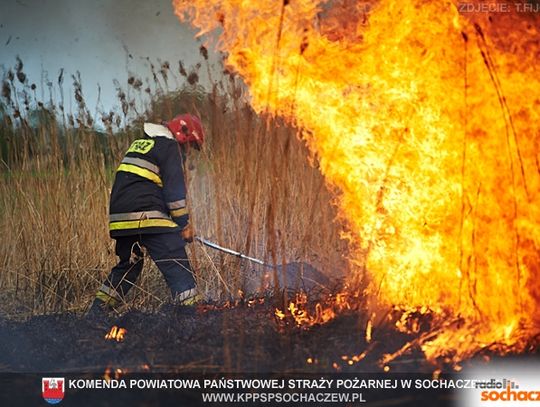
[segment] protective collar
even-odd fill
[[[170,130],[165,126],[159,124],[149,123],[144,123],[144,124],[143,128],[146,135],[153,138],[156,137],[164,137],[169,138],[175,140],[174,136]]]

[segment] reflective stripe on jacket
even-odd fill
[[[188,219],[188,214],[186,206],[186,192],[180,147],[168,129],[164,126],[149,124],[145,124],[145,138],[136,140],[131,145],[122,161],[117,169],[111,194],[109,216],[109,230],[112,237],[132,235],[143,233],[160,233],[177,231],[186,226]]]

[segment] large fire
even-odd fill
[[[257,0],[245,1],[173,0],[178,18],[188,20],[204,34],[214,31],[219,35],[218,48],[226,52],[226,61],[248,84],[254,109],[285,117],[300,128],[309,147],[319,160],[320,169],[331,188],[336,191],[340,214],[348,225],[344,235],[351,243],[350,261],[356,271],[348,283],[369,279],[368,295],[374,309],[390,305],[433,310],[448,322],[420,345],[430,360],[451,353],[459,360],[492,343],[519,351],[540,329],[540,10],[518,8],[518,4],[493,1],[491,14],[477,2],[423,1],[375,1]]]

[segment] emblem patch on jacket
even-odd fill
[[[154,146],[155,142],[154,140],[143,139],[139,139],[134,141],[129,148],[127,152],[133,152],[137,153],[144,154],[148,153]]]

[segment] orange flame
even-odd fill
[[[118,380],[127,372],[120,368],[113,369],[112,367],[108,366],[105,370],[103,377],[104,381],[110,382],[113,378],[117,380]]]
[[[117,326],[113,326],[109,332],[105,335],[105,339],[110,340],[115,340],[118,342],[122,342],[125,338],[126,333],[127,335],[127,330],[124,328],[120,328]]]
[[[339,314],[345,311],[353,311],[358,310],[363,303],[359,300],[358,295],[346,291],[338,294],[329,294],[320,302],[316,303],[314,307],[308,304],[308,296],[305,292],[296,293],[294,300],[289,302],[286,312],[276,308],[274,314],[279,321],[286,321],[289,315],[298,327],[306,328],[318,324],[323,324],[333,319]]]
[[[460,4],[443,1],[347,1],[285,0],[281,2],[259,0],[245,1],[173,0],[177,16],[199,28],[199,35],[219,30],[218,48],[227,52],[226,63],[242,76],[250,88],[253,108],[285,117],[302,129],[302,135],[319,162],[320,169],[331,188],[336,191],[340,214],[348,226],[342,236],[350,241],[350,261],[356,271],[349,282],[359,281],[368,273],[370,298],[374,308],[392,304],[412,308],[424,308],[451,318],[420,344],[430,360],[452,353],[459,360],[494,342],[520,351],[540,329],[540,90],[539,57],[540,13],[524,13],[508,3],[509,12],[491,14],[460,9]],[[297,321],[308,318],[295,302],[289,309]]]

